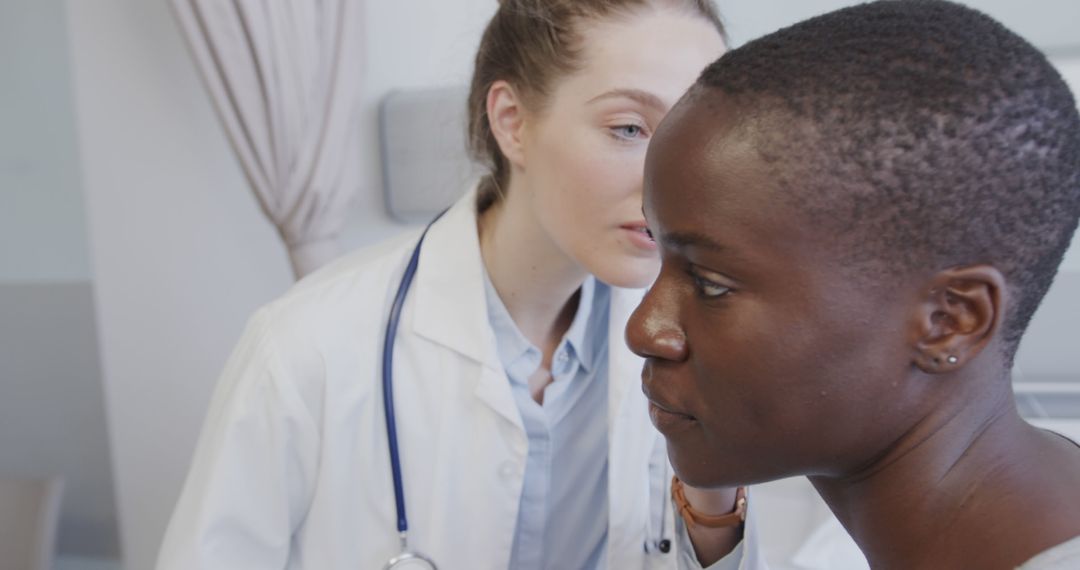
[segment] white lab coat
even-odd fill
[[[417,237],[415,233],[390,244],[355,253],[310,276],[254,316],[222,375],[187,479],[159,556],[158,570],[328,569],[377,570],[399,551],[380,379],[382,345],[390,304]],[[411,546],[431,557],[442,570],[508,568],[526,465],[527,438],[488,323],[473,196],[469,193],[431,228],[421,252],[419,268],[403,309],[395,347],[394,392]],[[641,297],[641,291],[613,289],[609,337],[609,524],[606,567],[615,570],[676,567],[676,552],[646,554],[644,544],[660,537],[660,512],[665,512],[665,537],[678,544],[665,482],[670,476],[660,437],[651,424],[640,385],[641,361],[624,346],[623,325]],[[742,568],[756,568],[757,549],[749,533]]]

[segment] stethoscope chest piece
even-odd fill
[[[437,570],[437,567],[432,560],[418,553],[405,551],[388,561],[383,570]]]

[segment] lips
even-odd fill
[[[677,408],[667,403],[650,392],[647,382],[652,378],[646,378],[643,373],[643,391],[649,402],[649,414],[653,424],[663,434],[670,435],[697,425],[697,419],[692,415],[678,411]]]
[[[655,243],[648,233],[645,221],[636,221],[621,225],[620,228],[626,232],[630,242],[638,248],[647,252],[654,252],[657,248]]]
[[[690,428],[697,424],[697,420],[691,416],[679,413],[669,411],[659,406],[654,402],[650,401],[649,406],[649,414],[652,422],[659,432],[665,435],[672,435]]]

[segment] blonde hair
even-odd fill
[[[500,0],[498,9],[484,31],[476,57],[468,101],[468,146],[472,157],[490,170],[480,181],[477,199],[478,210],[483,211],[502,198],[509,181],[509,166],[491,130],[487,113],[487,95],[492,85],[499,80],[508,81],[533,111],[541,109],[554,79],[574,71],[579,63],[580,37],[577,26],[583,21],[627,14],[651,5],[665,5],[686,10],[705,19],[713,25],[726,41],[726,32],[717,10],[711,0]]]

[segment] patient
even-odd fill
[[[642,379],[653,421],[667,438],[677,476],[692,486],[723,488],[806,474],[876,569],[1080,569],[1080,447],[1061,436],[1035,428],[1018,417],[1008,374],[1023,332],[1056,272],[1080,218],[1080,116],[1067,86],[1039,51],[988,17],[953,3],[915,0],[879,2],[848,8],[790,27],[730,52],[710,66],[660,127],[646,161],[644,212],[662,253],[662,272],[627,326],[630,348],[647,359]]]

